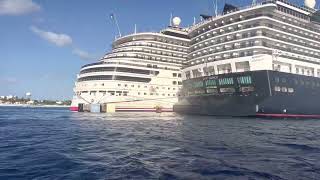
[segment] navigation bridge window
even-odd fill
[[[230,85],[234,84],[233,78],[221,78],[223,79],[219,79],[219,85]]]
[[[192,88],[203,88],[204,86],[204,82],[202,81],[197,81],[195,82],[191,82],[191,83],[186,86],[188,86]]]
[[[207,87],[213,86],[217,86],[217,81],[213,79],[210,79],[205,82]]]
[[[243,77],[238,77],[237,80],[239,84],[251,84],[252,82],[251,77],[249,76],[241,76]]]

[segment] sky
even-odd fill
[[[212,14],[214,10],[213,0],[0,0],[0,95],[16,95],[20,97],[24,96],[26,92],[31,92],[34,99],[46,99],[57,100],[72,99],[74,83],[82,65],[88,64],[96,61],[106,53],[111,50],[111,44],[117,34],[117,30],[110,17],[111,13],[115,14],[120,26],[121,33],[124,35],[129,34],[134,32],[134,24],[136,24],[138,32],[153,31],[159,31],[169,25],[170,15],[179,16],[182,20],[182,26],[187,26],[192,24],[195,16],[199,20],[199,14]],[[252,0],[218,0],[220,10],[225,2],[240,6],[249,5]],[[293,0],[291,1],[300,3],[304,1]]]

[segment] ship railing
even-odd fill
[[[195,29],[196,29],[202,25],[213,21],[221,18],[221,16],[232,13],[247,9],[251,8],[256,7],[262,6],[268,4],[275,4],[276,2],[276,0],[268,0],[258,3],[250,5],[237,8],[236,10],[230,11],[223,13],[216,15],[218,16],[213,16],[205,20],[203,20],[199,22],[191,27],[190,28],[191,31]]]

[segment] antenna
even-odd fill
[[[257,0],[252,0],[252,6],[255,6],[257,4]]]
[[[214,16],[217,17],[218,13],[218,0],[214,0],[216,1],[213,1],[214,5]]]
[[[193,20],[193,25],[196,25],[196,17],[194,17]]]
[[[117,19],[114,13],[111,13],[110,17],[111,19],[111,21],[112,19],[115,24],[117,28],[119,35],[120,38],[122,36],[121,33]]]
[[[171,12],[170,16],[170,20],[169,22],[170,28],[172,26],[172,22],[173,14]]]
[[[134,32],[136,35],[137,31],[137,25],[135,23],[134,28]]]

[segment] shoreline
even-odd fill
[[[70,106],[66,105],[35,105],[19,104],[0,104],[0,107],[33,107],[31,108],[35,107],[48,108],[56,107],[59,108],[70,108]]]

